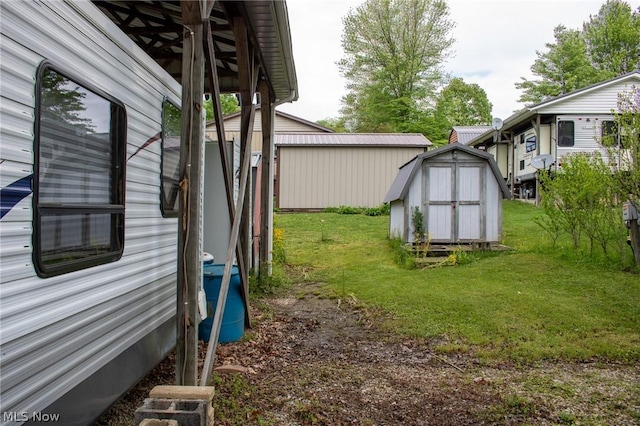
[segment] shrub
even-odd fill
[[[599,156],[592,156],[580,153],[565,157],[562,169],[553,175],[541,173],[541,208],[544,215],[535,219],[536,223],[548,233],[554,245],[562,234],[568,234],[576,251],[582,246],[582,239],[586,237],[589,249],[589,255],[593,258],[595,248],[599,247],[606,257],[610,254],[612,242],[619,256],[623,258],[625,231],[620,216],[617,200],[619,196],[616,192],[612,174],[610,169]]]
[[[350,206],[328,207],[323,209],[323,212],[328,213],[346,214],[349,215],[361,214],[369,216],[373,216],[390,215],[390,205],[386,203],[376,207],[356,207]]]

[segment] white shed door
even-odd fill
[[[427,166],[425,171],[427,192],[424,199],[428,200],[426,204],[426,214],[425,229],[428,235],[431,240],[451,240],[453,237],[453,228],[452,224],[453,216],[453,178],[454,174],[452,165],[444,165],[442,166]]]
[[[480,163],[448,163],[444,164],[426,164],[424,169],[425,183],[424,203],[425,209],[425,228],[432,241],[450,242],[482,239],[484,231],[482,207],[484,164]]]
[[[457,220],[457,240],[479,240],[482,236],[482,225],[483,217],[481,208],[482,186],[482,167],[469,165],[460,165],[457,169],[457,191],[458,195],[457,200],[456,216]]]

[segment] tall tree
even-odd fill
[[[331,129],[338,133],[346,133],[347,131],[345,123],[345,119],[342,117],[329,117],[324,119],[318,120],[317,123],[323,126]]]
[[[634,12],[626,2],[619,0],[609,0],[600,7],[598,15],[589,17],[591,19],[582,26],[589,56],[593,64],[597,69],[609,74],[609,78],[630,72],[640,67],[640,10]]]
[[[419,118],[426,109],[426,99],[432,98],[436,88],[442,78],[441,65],[447,57],[454,40],[448,34],[453,25],[449,19],[449,10],[444,0],[368,0],[355,10],[351,10],[343,20],[342,46],[345,54],[338,64],[341,72],[348,82],[347,87],[349,92],[343,99],[343,114],[351,131],[405,131],[414,129]]]
[[[536,103],[548,98],[567,93],[597,82],[607,77],[598,71],[591,63],[587,54],[587,45],[580,31],[568,29],[561,24],[554,29],[555,43],[546,43],[547,52],[536,51],[537,58],[531,68],[532,73],[540,79],[534,80],[528,80],[523,77],[521,82],[516,83],[516,88],[524,91],[518,101],[528,103]]]
[[[536,52],[538,56],[531,68],[532,73],[539,78],[531,81],[523,78],[521,82],[516,83],[516,87],[524,91],[519,100],[523,102],[539,102],[546,98],[561,95],[587,86],[632,71],[640,66],[640,13],[634,12],[628,4],[621,0],[608,0],[600,9],[598,15],[590,16],[590,20],[584,23],[582,30],[568,29],[561,24],[554,29],[555,42],[546,44],[547,52]]]
[[[457,77],[452,79],[446,87],[442,89],[437,99],[436,106],[434,113],[435,122],[438,123],[438,134],[429,134],[429,138],[436,144],[442,144],[446,142],[451,127],[456,126],[464,126],[487,125],[491,124],[491,119],[492,105],[489,101],[486,92],[479,85],[465,83],[463,79]]]

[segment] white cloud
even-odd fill
[[[596,15],[605,0],[449,0],[450,17],[456,24],[451,34],[456,41],[453,48],[455,54],[444,66],[445,70],[469,83],[476,83],[485,90],[493,107],[493,115],[504,118],[523,106],[517,102],[520,94],[514,85],[521,77],[532,78],[530,68],[536,58],[536,51],[546,51],[545,44],[553,41],[553,29],[561,23],[569,28],[580,28],[590,15]],[[338,116],[341,105],[340,100],[346,91],[336,63],[342,56],[341,39],[343,18],[351,8],[357,7],[364,0],[287,0],[299,89],[299,100],[293,103],[281,105],[278,109],[312,121]]]

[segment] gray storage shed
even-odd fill
[[[510,197],[509,190],[491,154],[457,143],[453,143],[419,155],[401,167],[384,200],[390,203],[390,237],[400,236],[405,242],[412,242],[414,230],[412,218],[413,207],[418,206],[422,212],[425,231],[430,242],[442,244],[485,243],[490,244],[499,242],[501,238],[502,218],[502,208],[501,199]]]

